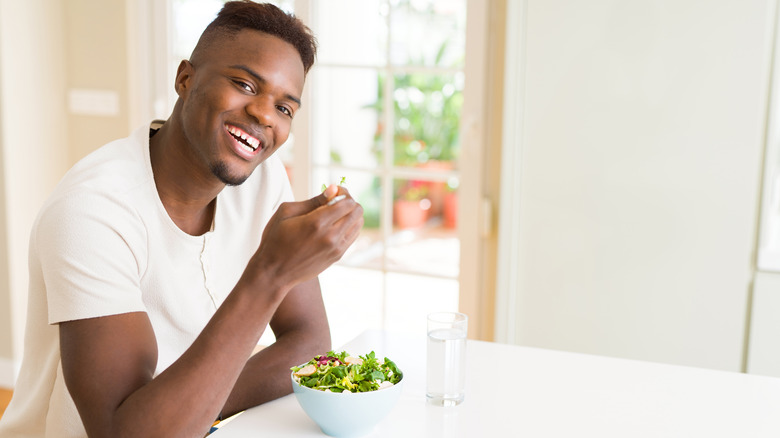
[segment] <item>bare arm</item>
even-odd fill
[[[276,336],[276,342],[251,357],[240,375],[222,412],[223,418],[246,409],[290,393],[292,389],[290,378],[290,367],[307,361],[317,354],[325,354],[331,347],[331,337],[317,279],[299,285],[289,293],[278,309],[271,322],[271,326]]]
[[[232,411],[275,397],[289,390],[277,382],[251,385],[255,391],[269,391],[260,396],[236,390],[231,394],[237,381],[252,378],[252,371],[274,369],[269,382],[291,361],[324,343],[300,341],[324,323],[324,309],[311,299],[318,290],[316,275],[339,258],[356,237],[362,224],[362,208],[350,198],[330,206],[323,206],[327,200],[323,194],[308,201],[284,204],[266,227],[262,243],[236,286],[189,349],[159,376],[153,376],[157,361],[157,344],[146,313],[132,313],[60,323],[60,342],[64,377],[89,436],[100,437],[144,436],[187,437],[203,435],[224,407]],[[247,364],[250,355],[265,328],[270,322],[280,341],[264,355],[257,355]],[[274,351],[279,354],[279,363],[262,364]],[[295,308],[304,302],[309,302],[300,312]]]

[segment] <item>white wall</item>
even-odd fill
[[[516,123],[523,127],[514,141],[522,149],[518,155],[519,191],[508,196],[518,208],[514,219],[520,241],[513,267],[517,281],[512,290],[499,291],[499,306],[515,303],[511,336],[520,344],[737,371],[741,369],[757,219],[764,126],[766,110],[773,0],[723,1],[526,0],[523,13],[524,39],[513,49],[522,52],[520,102]]]
[[[748,351],[747,373],[780,377],[780,274],[773,272],[758,272],[755,279],[753,301],[753,310],[750,323],[750,339]]]

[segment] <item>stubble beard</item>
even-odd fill
[[[246,181],[250,175],[234,175],[230,172],[228,167],[226,163],[222,161],[219,161],[211,165],[211,171],[213,175],[217,177],[220,181],[229,186],[236,186],[240,185]]]

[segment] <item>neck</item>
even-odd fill
[[[150,159],[156,187],[160,198],[168,214],[176,225],[184,232],[191,235],[201,235],[210,230],[213,220],[217,196],[226,185],[212,175],[209,169],[199,168],[195,163],[181,133],[174,124],[168,120],[150,140]]]

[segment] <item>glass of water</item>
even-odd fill
[[[465,390],[465,377],[466,345],[468,318],[466,314],[454,312],[438,312],[427,315],[427,366],[426,397],[429,404],[440,406],[456,406],[464,400]]]

